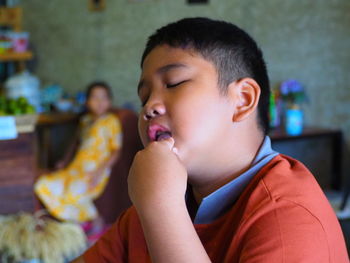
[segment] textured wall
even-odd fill
[[[119,105],[129,101],[138,105],[135,89],[139,75],[139,61],[147,36],[160,26],[186,16],[205,16],[227,20],[233,22],[247,30],[260,44],[265,54],[270,74],[272,86],[276,86],[279,82],[288,78],[299,79],[306,86],[311,102],[306,107],[306,120],[308,124],[329,127],[342,128],[346,134],[348,143],[350,142],[350,0],[210,0],[210,5],[187,5],[184,0],[148,0],[138,3],[132,3],[128,0],[107,0],[107,9],[102,13],[89,13],[86,0],[23,0],[25,29],[31,32],[31,39],[36,48],[38,61],[36,73],[42,80],[44,84],[55,82],[60,83],[67,91],[72,92],[83,89],[85,84],[94,79],[103,79],[113,84]]]

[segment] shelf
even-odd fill
[[[18,61],[24,61],[32,59],[33,55],[31,51],[26,51],[28,52],[16,53],[8,53],[0,54],[0,62]]]
[[[2,7],[0,9],[0,24],[3,26],[9,26],[15,31],[21,31],[22,17],[22,8],[18,7],[14,8],[10,8]]]

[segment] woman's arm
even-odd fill
[[[112,152],[109,157],[98,166],[96,170],[90,173],[90,175],[87,175],[91,178],[90,183],[90,188],[94,188],[98,183],[100,179],[99,177],[102,172],[106,169],[111,168],[115,162],[119,159],[120,155],[120,149],[119,149],[112,151]]]
[[[99,168],[99,169],[103,171],[104,170],[108,168],[111,168],[114,163],[117,163],[115,162],[119,159],[120,153],[120,149],[118,149],[113,151],[112,151],[109,157],[110,158],[108,158],[103,162],[102,163]]]

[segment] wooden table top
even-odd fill
[[[45,125],[54,125],[72,122],[77,121],[79,117],[79,115],[75,113],[42,113],[44,114],[39,114],[38,121],[37,119],[37,124],[38,126]]]
[[[280,128],[274,129],[270,131],[269,135],[272,140],[289,140],[314,137],[337,135],[341,136],[341,130],[339,129],[324,128],[316,127],[305,127],[303,130],[302,134],[294,136],[288,135],[284,130]]]

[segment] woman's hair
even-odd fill
[[[86,102],[89,99],[92,93],[93,89],[98,88],[96,87],[105,89],[106,92],[109,98],[112,100],[113,96],[112,91],[110,85],[103,81],[94,81],[87,86],[86,91]]]

